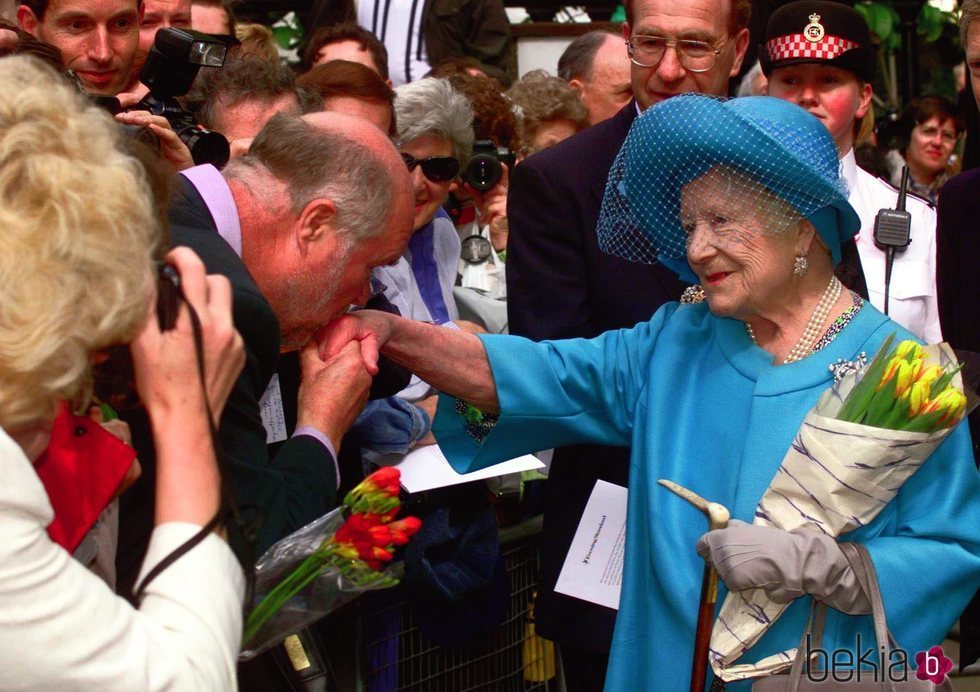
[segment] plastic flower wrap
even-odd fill
[[[399,471],[391,466],[374,472],[347,494],[341,506],[276,543],[255,564],[255,602],[246,619],[241,660],[247,660],[351,600],[364,591],[392,587],[399,583],[398,565],[392,565],[395,547],[404,545],[421,526],[421,521],[415,517],[395,518],[400,508],[399,493]]]
[[[893,348],[894,334],[886,340],[869,366],[853,368],[822,394],[816,406],[806,416],[780,466],[757,507],[753,523],[789,530],[807,525],[835,537],[863,526],[873,520],[969,411],[957,359],[948,345],[921,346],[912,341],[903,341]],[[771,602],[761,589],[728,593],[712,631],[709,659],[716,674],[727,681],[773,674],[792,665],[795,649],[774,655],[753,664],[732,664],[759,639],[789,605]]]

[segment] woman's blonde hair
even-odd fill
[[[91,357],[96,350],[131,339],[145,319],[152,276],[152,255],[161,235],[142,166],[124,151],[119,129],[108,115],[78,94],[50,69],[25,56],[0,59],[0,226],[0,426],[10,430],[50,418],[57,400],[79,403],[91,386]]]

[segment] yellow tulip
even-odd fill
[[[898,344],[895,350],[895,357],[906,360],[919,359],[923,357],[922,347],[913,340],[904,340]]]
[[[900,364],[906,362],[896,355],[891,358],[888,362],[884,373],[876,389],[876,390],[880,390],[895,376]]]
[[[931,385],[927,382],[918,381],[913,383],[906,394],[909,404],[909,411],[911,416],[919,415],[919,413],[928,402],[928,396]]]
[[[896,395],[900,396],[904,394],[913,380],[913,365],[906,361],[899,361],[895,375],[896,379]]]
[[[938,411],[942,411],[941,422],[949,423],[957,420],[962,414],[966,405],[966,398],[964,394],[955,388],[948,388],[940,393],[923,407],[923,412],[926,413]]]
[[[932,365],[923,369],[917,378],[917,382],[931,385],[931,383],[938,379],[944,372],[942,367],[938,365]]]

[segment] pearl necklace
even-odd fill
[[[804,329],[802,336],[784,360],[783,365],[800,360],[810,353],[814,344],[820,336],[820,330],[840,296],[842,291],[842,284],[836,277],[832,277],[822,296]],[[749,337],[754,344],[758,345],[752,326],[746,321],[745,326]]]

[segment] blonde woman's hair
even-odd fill
[[[50,69],[26,56],[0,59],[0,209],[0,426],[9,430],[49,419],[58,400],[80,403],[91,387],[91,355],[102,348],[131,339],[144,322],[152,276],[152,256],[160,234],[143,168],[135,159],[124,153],[119,131],[109,115],[83,98]]]

